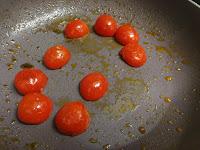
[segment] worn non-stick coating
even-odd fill
[[[200,102],[200,79],[199,57],[200,55],[199,47],[200,37],[200,13],[198,8],[187,1],[178,0],[174,1],[146,0],[122,0],[114,1],[103,0],[99,1],[91,0],[27,0],[0,0],[0,90],[0,149],[19,150],[25,149],[38,150],[50,149],[51,150],[72,150],[84,149],[88,150],[109,149],[150,149],[154,150],[159,149],[198,149],[200,144],[199,116]],[[20,66],[25,63],[29,63],[42,70],[48,75],[49,79],[47,87],[44,92],[47,95],[54,101],[54,110],[49,120],[40,125],[24,125],[17,120],[16,115],[17,104],[20,100],[22,96],[17,93],[13,86],[13,79],[16,73],[21,69]],[[145,49],[148,56],[148,60],[145,66],[136,69],[131,67],[126,64],[119,58],[118,53],[122,47],[111,38],[103,38],[98,36],[93,32],[92,27],[97,17],[103,13],[107,13],[113,15],[120,24],[130,22],[135,26],[140,36],[140,43]],[[80,100],[85,103],[89,110],[91,115],[91,124],[88,130],[84,133],[75,137],[70,137],[59,134],[54,127],[53,120],[57,111],[65,101],[72,101],[74,100]],[[108,93],[99,102],[86,102],[80,97],[78,88],[80,80],[87,74],[93,71],[100,71],[108,78],[110,85]],[[72,54],[72,59],[63,69],[51,71],[44,67],[41,60],[46,49],[56,44],[62,44],[66,46]],[[62,30],[65,24],[75,18],[81,18],[86,21],[91,30],[91,34],[82,39],[74,40],[65,39],[62,33]]]

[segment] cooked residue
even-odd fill
[[[9,63],[8,65],[7,63],[8,70],[12,70],[14,65],[14,64]]]
[[[145,134],[146,132],[145,128],[143,127],[139,127],[138,129],[141,134]]]
[[[33,143],[27,143],[25,146],[27,150],[35,150],[39,147],[39,143],[35,142],[31,142]]]
[[[160,35],[162,34],[158,31],[157,32],[155,31],[148,31],[145,33],[155,38],[156,40],[161,42],[164,41],[164,37]]]
[[[103,145],[103,150],[108,150],[112,147],[111,146],[110,144],[105,144],[107,145]]]
[[[73,15],[75,16],[63,16],[59,18],[52,20],[54,21],[44,27],[40,28],[37,28],[34,33],[41,32],[45,33],[48,32],[53,32],[57,34],[62,34],[67,23],[73,20],[80,18],[88,24],[88,26],[90,26],[92,19],[86,16]]]
[[[5,135],[0,135],[0,143],[5,143],[18,144],[20,143],[20,139],[18,137]],[[1,145],[1,149],[6,149],[8,148],[4,148],[2,144]]]
[[[97,138],[92,137],[92,138],[89,139],[89,142],[93,144],[99,143],[98,142]]]
[[[128,123],[125,124],[125,127],[128,128],[132,128],[134,126],[132,124],[128,122]]]
[[[4,121],[4,118],[2,117],[0,117],[0,123]]]
[[[128,134],[127,134],[129,138],[134,138],[134,134],[132,132],[128,131]]]
[[[179,133],[183,132],[183,128],[179,127],[178,128],[177,126],[176,131]]]
[[[73,64],[71,64],[72,70],[74,70],[77,66],[77,64],[75,63]]]
[[[20,64],[20,68],[24,69],[25,68],[34,68],[34,65],[33,65],[29,63],[25,63],[21,65]]]
[[[67,102],[69,102],[69,99],[67,98],[62,98],[58,99],[56,102],[55,100],[55,105],[59,107],[61,107]]]
[[[155,45],[155,50],[160,53],[164,53],[171,57],[173,56],[173,54],[171,50],[165,47],[161,46]]]
[[[148,45],[150,43],[145,41],[143,43],[144,45]]]
[[[173,77],[172,79],[172,76],[166,76],[164,77],[166,81],[172,81]]]
[[[169,97],[164,96],[160,96],[160,98],[164,100],[164,102],[168,103],[172,102],[172,99]]]
[[[96,102],[95,104],[96,108],[102,111],[107,115],[112,118],[117,119],[121,118],[124,113],[125,115],[125,113],[134,111],[137,105],[132,101],[128,99],[120,99],[122,100],[118,100],[114,103],[116,104],[111,104],[104,102]]]

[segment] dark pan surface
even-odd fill
[[[110,149],[171,149],[198,149],[200,145],[199,127],[200,91],[199,87],[200,67],[199,69],[200,59],[199,43],[200,41],[200,10],[186,1],[137,0],[100,1],[90,0],[81,1],[77,0],[72,1],[62,0],[0,0],[0,87],[0,149],[11,149],[15,150],[20,149],[42,150],[46,149],[55,150],[83,149],[92,150],[104,149],[110,145]],[[68,40],[63,37],[62,30],[63,26],[72,19],[79,17],[86,21],[91,28],[98,15],[106,12],[116,17],[119,23],[131,22],[137,29],[140,35],[140,43],[145,48],[148,55],[148,61],[145,66],[137,69],[131,68],[119,59],[118,53],[121,47],[111,38],[103,38],[91,33],[88,37],[78,40]],[[24,125],[17,120],[16,115],[16,104],[20,101],[21,97],[15,90],[12,82],[15,75],[20,69],[20,66],[25,63],[30,63],[36,67],[41,69],[49,76],[49,83],[44,93],[53,99],[55,104],[53,113],[48,121],[41,125],[34,126]],[[55,129],[53,123],[53,117],[62,104],[66,101],[76,100],[79,99],[85,103],[89,109],[91,114],[92,120],[90,128],[84,134],[74,137],[69,137],[59,134]],[[104,73],[110,81],[110,89],[107,95],[99,102],[91,103],[83,101],[78,92],[78,85],[80,80],[88,73],[94,71],[99,71]],[[45,68],[41,62],[44,51],[49,47],[56,44],[62,44],[69,48],[72,54],[72,58],[68,65],[60,70],[52,71]],[[144,135],[137,129],[142,127],[146,130]],[[165,102],[170,100],[165,97],[171,98],[172,102]]]

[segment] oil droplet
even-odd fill
[[[89,142],[93,144],[97,143],[98,142],[97,138],[93,138],[93,137],[89,139]]]
[[[17,49],[20,49],[21,47],[19,43],[16,43],[14,44]]]
[[[184,131],[183,130],[181,127],[177,127],[176,130],[179,134],[180,133]]]
[[[37,142],[33,142],[32,143],[28,143],[24,146],[28,149],[26,150],[36,150],[38,148],[39,144]]]
[[[172,76],[166,76],[165,79],[167,81],[172,81],[173,77],[172,79]]]
[[[10,103],[10,99],[6,99],[5,102],[9,104]]]
[[[173,100],[171,98],[167,97],[165,97],[164,100],[166,103],[169,103]]]
[[[129,130],[128,135],[129,138],[134,138],[133,132],[132,134]]]
[[[138,129],[141,134],[145,134],[146,132],[145,128],[143,127],[139,127]]]
[[[192,88],[192,92],[196,92],[198,90],[194,88],[193,90]]]
[[[111,147],[111,145],[109,144],[107,144],[103,146],[103,150],[109,150]]]
[[[72,70],[74,70],[77,66],[77,64],[75,63],[73,64],[71,64]]]
[[[126,123],[125,126],[127,128],[132,128],[134,126],[130,123]]]
[[[173,121],[169,120],[168,123],[172,125],[174,124]]]
[[[12,120],[11,123],[11,125],[14,125],[16,122],[16,120]]]
[[[34,65],[33,65],[29,63],[25,63],[20,66],[22,69],[27,68],[34,68]]]
[[[11,111],[8,107],[7,112],[8,113],[12,112]]]

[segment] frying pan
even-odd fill
[[[166,1],[154,0],[115,0],[111,1],[105,0],[98,1],[92,0],[28,0],[0,0],[0,84],[1,88],[0,95],[0,149],[5,150],[23,150],[21,149],[38,150],[70,150],[87,149],[87,150],[110,149],[150,149],[154,150],[159,149],[190,149],[195,150],[199,149],[200,143],[200,132],[199,128],[200,122],[200,84],[199,80],[200,74],[199,64],[200,64],[199,38],[200,32],[200,9],[188,1],[178,0],[170,0]],[[22,96],[17,93],[13,86],[13,79],[16,73],[23,67],[30,67],[31,65],[41,69],[48,75],[49,79],[48,85],[44,93],[53,99],[54,103],[54,110],[49,120],[40,125],[25,125],[19,122],[16,117],[16,113],[17,105]],[[131,22],[139,32],[140,38],[140,43],[145,49],[148,56],[148,60],[146,65],[140,68],[133,68],[124,63],[118,56],[118,52],[122,47],[111,38],[104,38],[100,37],[93,32],[92,26],[98,16],[103,13],[109,13],[116,18],[120,24]],[[75,137],[70,137],[59,134],[54,127],[53,120],[58,109],[62,106],[65,101],[80,100],[85,103],[90,112],[92,120],[89,129],[84,133]],[[109,91],[104,98],[97,102],[92,103],[84,101],[79,95],[78,86],[81,79],[87,74],[93,71],[100,71],[107,77],[110,83]],[[46,49],[56,44],[62,44],[68,48],[72,54],[72,58],[66,66],[59,70],[49,70],[44,67],[42,63],[42,57]],[[84,38],[76,40],[65,39],[62,33],[63,28],[65,24],[75,18],[81,18],[90,26],[91,34]]]

